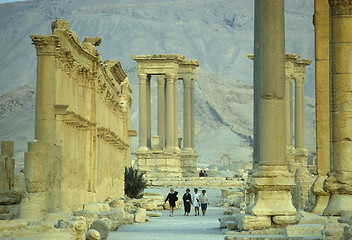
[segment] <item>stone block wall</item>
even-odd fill
[[[69,213],[81,208],[86,203],[102,202],[108,198],[120,198],[124,196],[124,168],[128,163],[131,154],[129,129],[130,125],[131,97],[132,91],[127,76],[118,61],[107,61],[103,62],[96,48],[101,42],[101,38],[86,38],[82,43],[73,31],[69,29],[69,21],[57,20],[52,25],[52,35],[43,36],[39,35],[31,37],[37,50],[38,61],[37,72],[37,92],[35,142],[29,144],[29,149],[25,157],[25,172],[27,192],[21,207],[21,218],[42,218],[45,213],[51,212],[64,211]],[[34,204],[42,201],[42,205],[37,212],[33,211]]]

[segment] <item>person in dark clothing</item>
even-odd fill
[[[176,204],[175,203],[178,199],[177,194],[179,193],[176,191],[174,191],[173,187],[172,189],[171,187],[170,192],[167,196],[165,200],[165,204],[167,200],[168,202],[169,200],[170,210],[170,215],[168,216],[172,217],[173,216],[173,212]]]
[[[187,189],[185,194],[183,196],[184,209],[185,211],[184,215],[187,215],[188,216],[190,212],[192,201],[191,195],[190,193],[190,189]]]

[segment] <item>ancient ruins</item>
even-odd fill
[[[194,91],[195,71],[199,64],[198,60],[185,60],[185,56],[171,54],[165,55],[133,55],[132,58],[138,62],[138,73],[140,81],[139,98],[139,146],[136,152],[138,169],[145,172],[147,178],[160,177],[174,177],[191,176],[195,174],[198,154],[195,148],[194,125]],[[157,136],[151,136],[151,105],[150,96],[151,76],[157,74],[158,93],[157,128]],[[180,146],[178,132],[178,117],[177,84],[179,79],[183,80],[184,91],[183,130],[183,147]]]

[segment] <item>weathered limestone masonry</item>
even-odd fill
[[[328,1],[315,0],[314,8],[315,7],[314,17],[315,35],[315,65],[316,109],[316,147],[317,161],[316,163],[318,176],[313,186],[313,192],[316,197],[316,202],[314,207],[311,213],[322,214],[327,205],[330,194],[323,189],[323,184],[326,178],[330,168],[330,122],[329,85],[329,5]]]
[[[196,162],[198,155],[194,147],[194,87],[195,71],[199,64],[198,60],[184,60],[185,57],[177,54],[166,54],[164,55],[133,55],[131,58],[138,62],[138,72],[140,80],[140,104],[139,109],[140,113],[139,130],[139,147],[136,151],[137,157],[137,166],[139,170],[146,172],[145,176],[148,178],[159,177],[180,177],[190,175],[194,175],[196,168]],[[158,91],[157,132],[159,136],[153,136],[153,147],[152,145],[151,128],[150,83],[152,75],[157,75]],[[181,151],[179,144],[178,128],[177,79],[182,79],[184,86],[184,143]]]
[[[240,230],[245,228],[244,226],[250,222],[258,222],[262,228],[270,227],[272,223],[283,225],[290,224],[295,221],[296,210],[291,201],[291,191],[294,186],[294,182],[292,174],[288,170],[286,161],[285,100],[285,66],[284,1],[255,0],[255,15],[254,72],[255,79],[254,82],[254,104],[258,104],[258,108],[255,111],[255,137],[258,138],[254,147],[257,164],[254,164],[252,175],[251,190],[254,194],[251,199],[246,211],[249,214],[240,214],[237,219]]]
[[[331,162],[330,171],[327,178],[324,183],[324,189],[330,193],[328,205],[324,211],[324,215],[340,215],[342,211],[352,211],[352,155],[351,151],[352,147],[352,117],[351,113],[352,85],[352,61],[351,57],[352,51],[352,1],[340,0],[329,0],[331,17],[330,20],[330,64],[331,82],[330,87],[331,98],[330,111],[332,124],[331,135],[332,144],[331,157]]]
[[[0,166],[0,192],[10,190],[14,190],[14,161],[13,157],[14,151],[14,142],[10,141],[1,141],[1,145]]]
[[[35,132],[35,142],[28,143],[28,151],[25,155],[25,165],[26,193],[21,203],[20,218],[37,219],[42,219],[46,213],[64,212],[71,213],[75,210],[80,209],[87,203],[101,202],[109,198],[119,198],[124,196],[124,167],[131,154],[129,129],[130,125],[131,89],[127,77],[118,61],[109,61],[103,62],[96,48],[101,42],[101,38],[86,38],[82,44],[75,33],[69,29],[69,21],[57,20],[52,24],[52,35],[32,35],[31,37],[37,50],[37,86]]]

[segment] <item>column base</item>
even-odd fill
[[[188,149],[183,149],[180,154],[181,168],[184,177],[192,177],[197,176],[198,172],[197,171],[197,163],[198,153],[192,149],[186,150]]]
[[[299,167],[296,169],[295,178],[295,182],[296,184],[292,190],[291,195],[292,193],[292,200],[293,204],[297,210],[303,210],[305,209],[308,202],[309,195],[308,194],[309,191],[313,181],[306,167]]]
[[[311,212],[317,214],[323,214],[324,209],[326,208],[328,203],[330,194],[323,189],[323,185],[325,180],[326,180],[327,176],[326,175],[324,176],[318,176],[314,183],[313,184],[313,188],[312,190],[314,194],[316,197],[316,201],[314,206]]]
[[[352,211],[352,172],[330,172],[328,177],[324,183],[324,190],[325,190],[331,193],[328,204],[326,208],[323,213],[325,215],[330,216],[330,215],[334,216],[338,216],[342,213],[340,212],[345,210]]]
[[[292,174],[289,173],[286,166],[258,166],[255,173],[254,171],[251,185],[251,188],[254,194],[254,199],[251,205],[247,207],[246,212],[252,215],[259,216],[291,216],[296,215],[296,210],[292,203],[291,198],[291,191],[295,184],[294,183]]]
[[[346,194],[332,194],[329,199],[329,201],[327,206],[323,213],[323,215],[328,216],[340,216],[342,211],[352,211],[352,195]]]

